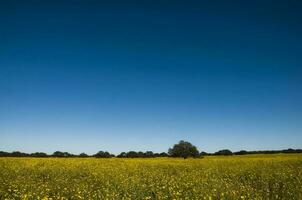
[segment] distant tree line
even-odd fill
[[[91,155],[85,154],[87,153],[82,153],[77,155],[66,152],[57,151],[52,154],[47,154],[42,152],[30,153],[24,153],[19,151],[9,152],[0,151],[0,157],[50,157],[65,158],[80,157],[85,158],[85,157],[106,158],[111,158],[115,157],[120,158],[146,158],[165,157],[169,157],[169,156],[166,152],[158,153],[153,153],[152,151],[140,152],[142,151],[137,152],[135,151],[123,152],[117,155],[112,154],[106,151],[100,151],[95,154]]]
[[[290,153],[302,153],[302,149],[297,149],[275,150],[249,151],[244,150],[233,152],[227,149],[220,150],[214,153],[208,153],[203,151],[199,152],[197,147],[188,142],[182,140],[177,144],[176,144],[171,148],[169,148],[168,153],[164,152],[160,153],[154,153],[151,151],[141,152],[143,151],[135,152],[137,151],[122,152],[118,155],[111,154],[107,151],[100,151],[93,155],[89,155],[85,153],[82,153],[78,155],[73,154],[66,152],[56,151],[50,155],[43,152],[38,152],[29,154],[17,151],[12,152],[8,152],[0,151],[0,157],[48,157],[66,158],[79,157],[83,158],[87,157],[104,158],[110,158],[114,157],[119,158],[145,158],[168,157],[179,157],[186,158],[190,157],[197,158],[201,158],[205,156],[225,156],[236,155],[259,154],[267,154]]]
[[[127,152],[123,152],[116,156],[116,157],[121,158],[147,158],[162,157],[166,157],[170,156],[168,154],[164,152],[160,153],[154,153],[151,151],[142,152],[140,151],[138,152],[134,151],[131,151]]]
[[[200,155],[203,156],[211,156],[216,155],[214,156],[221,155],[225,155],[223,156],[230,155],[240,155],[257,154],[276,154],[285,153],[283,154],[290,153],[302,153],[302,149],[294,149],[288,148],[290,149],[278,150],[268,150],[250,151],[242,150],[234,152],[230,151],[231,150],[225,149],[221,150],[214,153],[201,152]]]

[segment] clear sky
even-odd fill
[[[58,150],[74,153],[86,152],[91,154],[103,149],[115,153],[132,150],[141,151],[150,150],[157,152],[166,151],[172,145],[182,139],[190,141],[203,151],[212,152],[225,148],[235,151],[243,149],[250,150],[296,148],[302,148],[302,2],[297,0],[281,1],[199,1],[195,0],[177,1],[76,1],[59,0],[27,1],[5,0],[0,2],[0,150],[9,151],[17,150],[27,152],[43,151],[49,153]]]

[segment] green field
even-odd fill
[[[232,199],[302,199],[302,154],[279,154],[277,155],[261,155],[206,157],[202,159],[153,158],[149,159],[127,159],[113,158],[107,159],[85,158],[0,158],[0,199],[116,199]]]

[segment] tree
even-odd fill
[[[165,152],[163,152],[159,154],[159,157],[168,157],[169,155]]]
[[[52,156],[55,157],[72,157],[73,155],[67,152],[66,152],[57,151],[53,153]]]
[[[233,153],[236,155],[244,155],[248,154],[248,151],[244,150],[240,150],[240,151]]]
[[[11,156],[14,157],[26,157],[29,155],[26,153],[21,152],[17,151],[15,151],[11,153]]]
[[[232,151],[231,151],[227,149],[222,149],[224,150],[221,150],[217,152],[214,153],[214,155],[233,155]]]
[[[10,155],[10,153],[2,151],[0,151],[0,157],[9,157]]]
[[[145,153],[141,151],[137,152],[137,155],[136,156],[140,158],[144,158],[145,157]]]
[[[79,153],[79,157],[87,157],[89,156],[85,153],[81,153],[80,155]]]
[[[170,148],[168,152],[170,156],[175,157],[183,157],[185,159],[189,157],[198,157],[199,153],[197,147],[188,142],[182,140],[177,144],[176,144],[171,148]]]
[[[201,157],[209,155],[209,153],[202,151],[201,153],[200,151],[200,155],[199,153],[200,157]]]
[[[127,152],[122,152],[116,157],[121,158],[125,158],[127,154],[125,153]]]
[[[94,155],[94,157],[99,158],[110,158],[114,156],[109,153],[110,152],[104,151],[106,152],[102,151],[100,151]]]
[[[154,153],[151,151],[146,151],[143,156],[146,158],[150,158],[154,157]]]
[[[139,153],[138,153],[134,151],[129,151],[126,156],[128,158],[135,158],[139,157]],[[142,154],[143,154],[143,153],[142,152]]]
[[[29,155],[32,157],[48,157],[48,155],[46,153],[42,152],[36,152]]]

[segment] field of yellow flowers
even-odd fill
[[[294,154],[280,155],[261,155],[206,157],[202,159],[185,159],[168,158],[132,159],[112,158],[108,159],[86,158],[0,158],[0,199],[30,199],[34,200],[43,199],[186,199],[190,200],[215,199],[302,199],[302,155]]]

